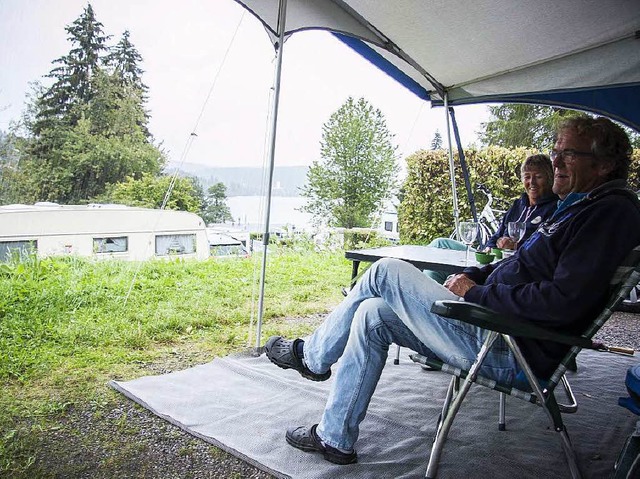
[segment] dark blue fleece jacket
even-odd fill
[[[527,239],[537,230],[538,226],[552,215],[556,210],[558,198],[555,194],[542,198],[534,205],[530,205],[528,196],[522,193],[522,196],[516,200],[505,214],[501,221],[499,229],[496,232],[487,242],[484,246],[492,248],[497,246],[497,240],[501,237],[508,236],[508,222],[523,221],[526,223],[526,230],[523,240]]]
[[[465,300],[483,305],[502,313],[518,317],[566,333],[582,333],[603,308],[609,293],[608,284],[616,269],[631,249],[640,243],[640,205],[635,192],[624,187],[625,182],[618,180],[602,185],[546,222],[524,243],[512,257],[480,269],[470,267],[463,272],[478,284],[464,295]],[[534,371],[539,377],[549,377],[569,347],[555,343],[519,338],[518,343]]]

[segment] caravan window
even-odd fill
[[[157,256],[172,255],[179,255],[196,253],[196,234],[178,234],[176,235],[157,235],[155,239],[155,252]]]
[[[13,255],[17,255],[21,258],[29,254],[35,253],[37,250],[37,240],[23,240],[21,241],[6,241],[0,242],[0,261],[7,261],[11,259]]]
[[[97,254],[104,253],[128,252],[128,237],[106,237],[104,238],[93,238],[93,246],[94,252],[99,253]]]
[[[392,232],[393,230],[393,222],[389,221],[385,221],[384,226],[384,230],[387,231]]]

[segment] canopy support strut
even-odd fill
[[[278,115],[283,51],[285,36],[285,25],[287,0],[279,0],[278,25],[278,44],[275,45],[276,51],[276,60],[274,84],[274,94],[271,109],[271,120],[269,138],[269,155],[267,193],[267,201],[265,209],[264,222],[263,247],[258,308],[258,317],[256,335],[256,351],[260,351],[261,339],[261,333],[264,309],[264,296],[268,243],[269,245],[270,216],[272,193],[273,174],[274,170],[277,123]]]
[[[449,107],[449,110],[455,139],[458,151],[459,159],[470,207],[473,221],[477,222],[478,218],[474,195],[471,187],[469,171],[461,141],[453,107]]]
[[[453,154],[451,134],[450,115],[448,103],[448,95],[446,91],[443,97],[444,101],[444,107],[446,118],[446,125],[448,146],[450,178],[451,182],[453,207],[454,225],[455,225],[454,238],[459,239],[459,235],[458,231],[460,219],[459,218],[459,213],[455,173],[455,167]]]

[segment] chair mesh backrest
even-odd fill
[[[610,282],[611,294],[602,312],[593,321],[582,336],[591,339],[610,317],[622,301],[627,298],[630,292],[640,281],[640,244],[630,252],[621,264],[616,270]],[[567,370],[569,365],[583,348],[573,346],[563,360],[552,376],[550,382],[555,386]]]

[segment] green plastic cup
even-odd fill
[[[475,253],[475,255],[476,261],[481,264],[488,264],[492,262],[494,258],[494,255],[489,253],[479,252],[479,251]]]

